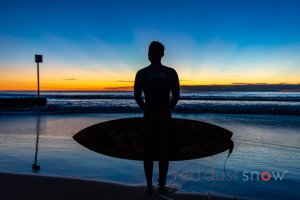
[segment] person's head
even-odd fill
[[[164,55],[164,52],[165,48],[163,44],[157,41],[152,41],[150,45],[149,46],[148,54],[148,58],[150,62],[157,61],[161,61],[161,59]]]

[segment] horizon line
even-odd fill
[[[201,85],[181,85],[180,87],[181,91],[233,91],[238,89],[241,91],[285,91],[291,91],[300,92],[300,83],[295,84],[285,83],[272,84],[266,83],[234,83],[232,84],[223,84]],[[127,92],[132,92],[133,90],[133,86],[126,86],[122,87],[108,87],[101,89],[42,89],[39,91],[44,92]],[[4,90],[0,90],[0,92],[35,92],[38,90],[32,89],[6,89]]]

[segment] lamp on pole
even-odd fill
[[[39,77],[39,63],[42,63],[43,61],[43,56],[41,55],[36,54],[35,57],[35,61],[37,64],[37,75],[38,89],[38,98],[40,98],[40,92]]]

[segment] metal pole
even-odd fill
[[[38,86],[38,98],[40,98],[40,91],[39,78],[39,62],[37,62],[37,72]]]

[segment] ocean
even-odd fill
[[[181,92],[180,100],[173,113],[217,113],[240,114],[270,114],[293,115],[300,115],[300,92]],[[133,98],[133,92],[42,92],[40,96],[47,98],[48,102],[47,106],[40,108],[36,107],[28,108],[1,109],[0,114],[33,114],[37,113],[50,114],[92,113],[137,113],[141,112]],[[4,92],[0,92],[0,98],[11,98],[36,97],[36,92]]]
[[[183,161],[170,162],[167,180],[168,184],[177,184],[181,186],[180,192],[219,195],[231,197],[235,195],[240,199],[300,199],[299,187],[300,183],[300,94],[285,92],[203,92],[199,93],[181,92],[181,99],[173,113],[173,117],[197,120],[214,124],[225,128],[233,132],[234,151],[226,161],[229,152],[225,152],[205,158]],[[36,174],[115,182],[130,185],[145,185],[145,180],[142,162],[115,158],[96,153],[85,148],[72,139],[73,135],[85,128],[94,124],[114,119],[130,117],[141,117],[142,114],[134,101],[132,92],[43,92],[42,95],[48,99],[48,105],[43,108],[34,107],[30,108],[6,109],[0,109],[0,171],[5,172],[27,174]],[[37,93],[31,92],[1,92],[0,98],[17,97],[34,97]],[[34,160],[37,154],[37,164],[41,166],[40,172],[32,172],[31,168]],[[158,166],[155,162],[153,183],[156,183],[158,176]],[[38,148],[36,149],[37,134],[39,138]]]

